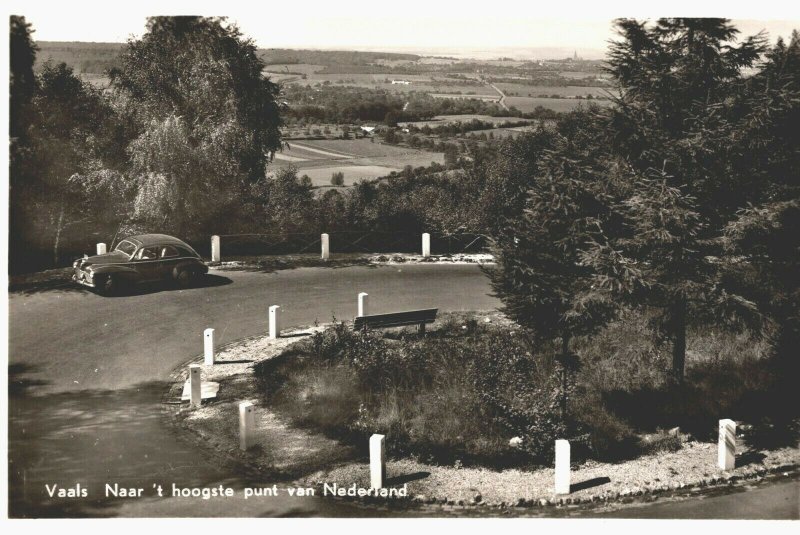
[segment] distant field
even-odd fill
[[[305,80],[298,77],[294,82],[303,85],[310,86],[327,83],[336,86],[350,86],[382,89],[397,93],[421,92],[448,93],[473,93],[479,95],[492,95],[496,93],[485,85],[477,81],[461,85],[460,81],[450,78],[425,75],[368,74],[362,74],[346,73],[340,74],[308,73]],[[275,81],[278,77],[285,78],[291,75],[282,74],[271,66],[268,73]],[[402,80],[412,82],[409,84],[391,84],[392,80]],[[290,72],[294,70],[291,65],[287,65]]]
[[[476,99],[486,101],[492,101],[496,102],[500,100],[500,96],[495,92],[490,93],[485,92],[478,94],[437,93],[432,93],[429,95],[435,98],[460,99]],[[490,87],[488,91],[491,91]]]
[[[417,62],[420,64],[430,64],[435,65],[452,64],[459,61],[453,58],[428,57],[427,57],[423,57]]]
[[[481,132],[487,136],[491,133],[495,139],[499,139],[509,137],[513,137],[521,134],[527,131],[531,131],[535,130],[536,126],[529,126],[527,127],[501,128],[471,131],[467,134],[475,134],[480,136]]]
[[[495,66],[518,67],[524,65],[525,63],[524,61],[516,60],[485,60],[481,62],[484,63]]]
[[[496,117],[487,115],[469,114],[463,115],[443,115],[435,116],[432,120],[402,123],[397,123],[402,126],[412,124],[420,128],[426,125],[433,127],[460,122],[467,122],[474,119],[486,122],[490,122],[496,125],[508,122],[526,121],[526,119],[521,119],[517,117]],[[527,121],[533,122],[535,119],[527,119]]]
[[[274,73],[283,73],[287,72],[309,74],[317,72],[324,69],[325,65],[301,64],[272,64],[266,66],[265,72]]]
[[[328,186],[333,172],[344,172],[345,185],[351,185],[360,179],[369,178],[378,178],[389,174],[393,171],[400,171],[407,165],[414,167],[427,166],[434,162],[442,164],[444,160],[443,154],[372,142],[368,139],[350,140],[304,140],[300,142],[289,142],[290,148],[276,155],[271,167],[278,168],[293,166],[298,168],[298,175],[308,174],[315,186]]]
[[[78,75],[83,81],[87,82],[96,87],[100,89],[106,89],[110,84],[110,80],[108,76],[101,74],[83,73]]]
[[[603,72],[598,73],[594,72],[567,71],[566,71],[562,71],[558,74],[565,78],[581,79],[589,77],[593,77],[608,80],[610,79],[610,75]]]
[[[318,150],[326,150],[350,155],[353,157],[395,157],[402,158],[409,155],[422,152],[426,154],[433,154],[422,151],[381,143],[377,141],[373,143],[369,139],[364,138],[356,140],[354,139],[346,140],[314,140],[304,141],[302,145],[314,148]]]
[[[594,103],[601,106],[607,106],[612,103],[607,100],[564,99],[557,99],[530,97],[507,97],[505,102],[509,107],[513,106],[523,112],[532,112],[539,106],[559,112],[566,112],[571,111],[580,105],[586,106],[590,103]]]
[[[304,168],[299,169],[298,175],[308,175],[314,186],[330,186],[333,172],[342,172],[344,176],[344,186],[351,186],[360,180],[365,179],[373,179],[385,176],[400,169],[390,167],[380,166],[363,166],[357,165],[345,166],[339,166]]]
[[[543,94],[546,95],[551,95],[555,94],[566,97],[583,96],[591,94],[594,96],[604,96],[607,92],[604,88],[596,87],[583,87],[577,86],[555,87],[510,83],[496,83],[495,85],[509,96],[515,96],[526,97],[530,94],[533,98]]]

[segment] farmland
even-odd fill
[[[524,120],[517,117],[509,116],[494,116],[475,114],[465,114],[463,115],[441,115],[433,117],[431,120],[399,123],[402,126],[413,125],[417,127],[429,126],[433,127],[460,122],[466,122],[474,120],[478,120],[484,122],[489,122],[495,125],[502,124],[506,122],[514,122]],[[531,119],[530,122],[536,121]]]
[[[551,98],[529,97],[514,97],[508,96],[505,101],[508,106],[516,108],[524,113],[533,112],[537,107],[541,107],[559,112],[568,112],[573,110],[582,104],[585,108],[589,103],[594,103],[601,106],[608,106],[612,102],[608,100],[592,100],[569,98],[563,98],[555,99]]]
[[[498,82],[495,85],[503,91],[507,96],[534,97],[557,95],[563,98],[592,95],[595,97],[603,97],[607,96],[608,90],[603,87],[563,86],[548,86]]]
[[[492,129],[471,131],[466,134],[468,137],[473,135],[490,137],[496,139],[500,139],[508,137],[514,137],[520,135],[525,132],[533,131],[536,127],[534,126],[522,126],[524,127],[501,128],[496,128]]]
[[[289,147],[276,155],[271,167],[277,169],[292,166],[298,168],[298,175],[307,175],[317,187],[330,185],[332,173],[339,172],[344,173],[344,185],[349,186],[362,179],[372,179],[385,176],[394,171],[400,171],[407,165],[414,167],[427,166],[434,162],[442,164],[445,156],[441,153],[430,152],[385,144],[366,138],[355,140],[338,139],[334,140],[305,140],[301,142],[290,142]]]
[[[450,78],[425,75],[402,75],[349,73],[333,74],[310,72],[303,72],[294,68],[299,66],[285,65],[287,69],[281,70],[273,70],[274,65],[264,72],[272,81],[286,83],[295,83],[311,87],[319,85],[338,85],[376,89],[382,89],[393,93],[406,94],[414,92],[441,93],[451,93],[461,95],[473,94],[477,95],[496,96],[495,92],[489,87],[477,80],[458,80]],[[392,83],[393,80],[398,82],[402,81],[410,83]],[[309,71],[311,66],[305,66]]]
[[[382,91],[400,98],[412,98],[421,94],[449,100],[478,99],[496,103],[499,97],[489,84],[490,80],[507,95],[506,105],[515,107],[522,113],[532,113],[538,106],[558,112],[573,110],[581,100],[565,100],[590,95],[596,98],[604,96],[607,74],[602,71],[600,62],[577,60],[553,60],[533,62],[519,58],[494,58],[472,59],[375,52],[272,49],[261,49],[257,52],[266,63],[264,74],[273,81],[287,87],[294,84],[311,88],[332,87],[351,87]],[[117,43],[38,42],[41,52],[37,57],[37,70],[45,61],[66,62],[85,80],[100,88],[108,88],[107,71],[117,65],[124,44]],[[607,105],[609,101],[599,101],[599,105]],[[562,98],[548,98],[555,94]]]
[[[263,74],[280,86],[284,113],[281,133],[290,146],[275,156],[271,169],[293,166],[309,176],[315,186],[329,186],[332,173],[344,172],[344,185],[350,185],[363,178],[377,178],[409,166],[416,167],[444,162],[444,151],[452,146],[462,155],[475,146],[490,144],[495,140],[517,135],[526,129],[524,120],[533,125],[553,121],[558,113],[568,112],[591,102],[604,106],[612,104],[607,98],[608,76],[602,71],[600,62],[575,59],[536,61],[505,57],[476,59],[373,52],[273,49],[260,49],[257,53],[265,63]],[[117,66],[123,45],[110,43],[64,43],[42,42],[37,68],[46,60],[65,61],[84,80],[101,89],[109,88],[108,70]],[[420,129],[470,122],[474,119],[488,124],[436,131],[401,131],[412,125]],[[370,139],[347,139],[361,134],[360,126],[378,127]],[[386,126],[399,126],[390,133]]]

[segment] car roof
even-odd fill
[[[192,249],[188,244],[177,238],[163,234],[142,234],[128,237],[124,239],[130,241],[140,246],[163,245],[171,244],[172,245],[180,245]]]

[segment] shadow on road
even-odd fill
[[[187,290],[216,287],[232,284],[232,280],[228,277],[212,274],[205,275],[188,288],[183,288],[171,281],[144,283],[127,288],[114,295],[102,296],[91,289],[75,283],[71,280],[71,270],[67,272],[60,270],[42,277],[34,275],[26,280],[20,278],[9,284],[9,294],[30,295],[52,291],[82,293],[99,298],[116,298],[157,293],[166,291]]]
[[[31,365],[22,363],[8,364],[8,393],[9,397],[22,396],[26,395],[31,389],[40,386],[46,386],[49,382],[38,379],[31,378],[26,376],[37,372],[37,368]]]
[[[387,486],[397,486],[406,484],[406,483],[426,478],[430,476],[430,472],[424,471],[419,471],[411,473],[393,477],[391,478],[387,478],[385,482]]]
[[[34,396],[37,381],[25,376],[37,372],[33,367],[13,364],[10,368],[10,383],[19,385],[9,392],[9,505],[10,518],[65,518],[135,516],[240,516],[244,510],[246,516],[371,516],[376,513],[326,499],[298,499],[285,496],[266,502],[223,499],[211,502],[202,499],[171,497],[172,484],[179,488],[230,487],[240,497],[244,488],[284,483],[290,485],[286,472],[254,472],[226,453],[200,447],[169,422],[167,413],[175,407],[161,404],[169,384],[159,381],[147,382],[119,390],[81,390]],[[143,488],[143,498],[124,498],[106,494],[106,484],[129,488]],[[67,490],[79,484],[89,495],[82,498],[62,498],[48,494],[55,486]],[[296,468],[294,476],[304,475],[320,467],[312,464]],[[154,485],[162,485],[165,497],[158,497]]]
[[[207,274],[197,280],[189,288],[184,288],[171,281],[140,284],[123,290],[116,294],[107,296],[97,296],[109,298],[122,298],[137,295],[145,295],[179,290],[188,291],[199,289],[217,287],[232,284],[233,282],[230,278],[218,275],[211,274]]]
[[[578,491],[587,489],[603,485],[611,482],[610,478],[604,476],[590,479],[574,484],[570,484],[570,492],[573,493]]]

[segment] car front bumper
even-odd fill
[[[95,286],[93,279],[89,278],[86,273],[81,270],[76,269],[72,277],[73,282],[80,284],[87,287],[94,288]]]

